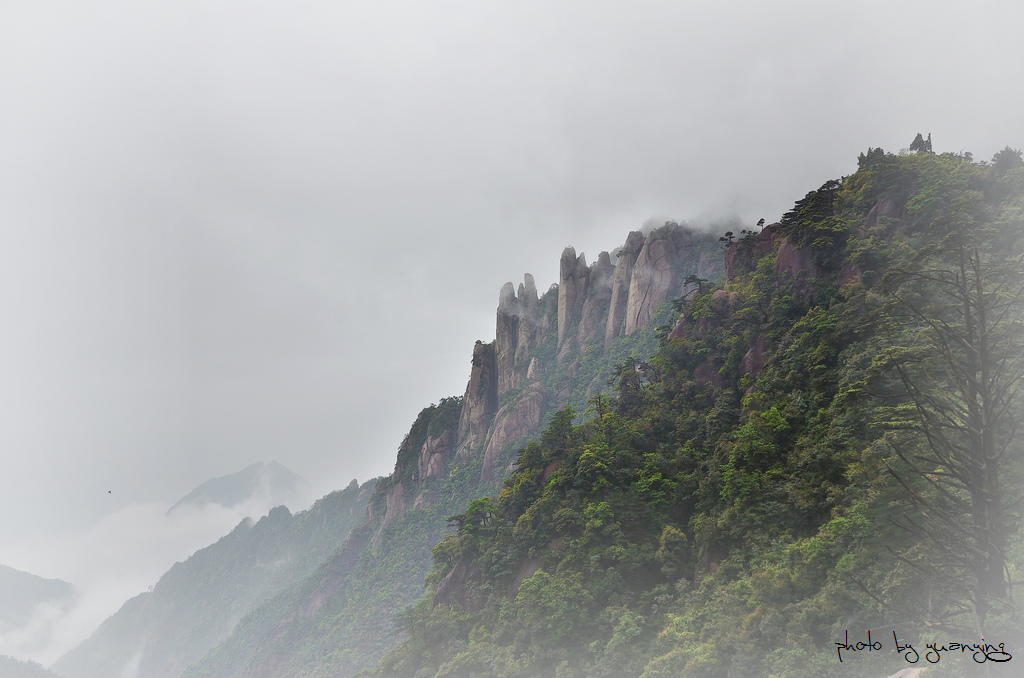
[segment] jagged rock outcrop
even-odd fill
[[[514,377],[514,364],[519,338],[519,329],[522,311],[513,283],[507,281],[500,291],[497,313],[495,346],[497,375],[497,391],[500,395],[513,387]]]
[[[601,252],[595,262],[583,272],[580,267],[586,265],[582,253],[576,261],[576,268],[570,276],[570,282],[563,284],[559,291],[559,337],[556,363],[560,365],[570,360],[582,351],[587,344],[598,340],[604,346],[603,333],[610,304],[612,280],[615,270],[608,252]],[[585,280],[582,296],[577,296],[577,291],[566,295],[568,309],[563,309],[561,289],[568,284],[575,284],[580,289],[579,280]],[[562,268],[564,274],[567,266],[566,252],[575,253],[570,247],[563,253]]]
[[[575,375],[575,362],[591,345],[602,351],[611,340],[631,333],[650,322],[661,303],[682,294],[686,277],[691,274],[710,280],[719,280],[722,274],[722,252],[716,237],[668,222],[646,236],[637,231],[631,232],[617,254],[615,264],[608,252],[601,252],[594,263],[588,267],[585,255],[568,246],[561,254],[559,265],[559,283],[539,298],[533,277],[527,273],[517,290],[510,281],[499,292],[494,349],[496,392],[498,400],[541,379],[554,367],[570,378]],[[458,447],[460,451],[476,448],[492,434],[478,434],[488,416],[480,403],[470,402],[467,392],[465,420],[480,423],[470,441],[465,436],[466,430],[461,426]],[[568,393],[566,384],[548,394],[549,406],[559,406]],[[554,362],[549,347],[545,349],[546,340],[554,345]]]
[[[779,241],[777,252],[776,270],[779,275],[785,273],[795,277],[805,272],[809,277],[819,277],[821,273],[814,261],[814,251],[812,247],[795,247],[788,238],[784,237]]]
[[[612,282],[615,269],[611,262],[609,252],[600,252],[597,261],[590,267],[588,292],[582,307],[581,316],[576,338],[578,345],[582,347],[586,342],[599,338],[603,340],[606,320],[610,305],[612,293]]]
[[[547,329],[547,314],[541,309],[536,286],[532,275],[527,272],[524,276],[524,282],[519,285],[517,298],[519,311],[514,362],[514,367],[518,369],[524,365],[528,365],[531,350],[535,345],[538,333],[544,333]]]
[[[524,282],[519,284],[517,296],[520,313],[520,322],[518,326],[516,353],[516,366],[521,365],[536,340],[536,332],[546,320],[546,314],[542,311],[534,279],[531,274],[527,273],[524,276]]]
[[[492,476],[498,454],[508,442],[524,438],[539,428],[547,409],[548,393],[541,383],[534,383],[518,398],[501,408],[495,417],[491,433],[484,453],[481,477],[489,480]]]
[[[541,338],[550,331],[550,308],[538,296],[533,276],[527,273],[518,289],[518,294],[510,281],[501,288],[497,313],[495,346],[497,378],[497,395],[499,399],[511,390],[523,384],[528,375],[532,353]]]
[[[675,280],[671,242],[659,229],[648,236],[634,266],[633,274],[631,278],[625,318],[624,334],[629,334],[638,327],[642,326],[652,317],[654,308],[667,298]]]
[[[732,280],[741,272],[751,272],[761,258],[769,254],[774,250],[776,237],[781,227],[780,223],[774,223],[766,226],[758,233],[749,240],[743,239],[733,242],[726,250],[724,260],[725,276],[727,281]]]
[[[601,252],[594,263],[588,267],[585,255],[568,246],[560,256],[558,285],[540,298],[533,277],[527,273],[517,290],[510,281],[499,292],[494,345],[478,343],[474,351],[474,366],[464,400],[456,446],[460,455],[479,450],[483,455],[481,478],[492,478],[497,458],[505,446],[538,430],[548,409],[562,405],[572,389],[566,382],[558,385],[550,392],[539,384],[550,370],[557,367],[565,378],[572,379],[579,369],[578,358],[587,346],[596,345],[601,351],[609,342],[648,324],[662,303],[682,293],[685,277],[692,274],[714,281],[722,275],[722,252],[716,238],[669,222],[645,236],[637,231],[631,232],[618,252],[615,264],[608,252]],[[421,476],[441,473],[441,459],[431,471],[428,458],[423,458]],[[494,404],[512,398],[497,411]]]
[[[560,258],[560,266],[558,296],[558,348],[562,347],[568,332],[569,326],[583,306],[588,287],[590,271],[586,263],[585,255],[581,253],[577,258],[574,247],[566,247]]]
[[[708,237],[670,223],[648,234],[633,267],[625,313],[623,333],[627,335],[644,326],[652,319],[658,306],[662,303],[683,293],[683,282],[687,275],[693,274],[703,278],[714,279],[721,266],[721,251],[708,247]]]
[[[473,497],[493,492],[515,457],[514,449],[540,433],[549,413],[574,398],[586,398],[594,384],[604,385],[608,366],[582,360],[581,349],[601,351],[651,318],[658,305],[682,288],[684,277],[692,273],[714,281],[721,277],[722,250],[716,236],[696,233],[673,223],[646,237],[633,231],[615,258],[602,251],[591,266],[570,247],[562,253],[558,283],[541,295],[529,273],[517,287],[508,282],[499,292],[494,342],[474,344],[469,381],[463,398],[448,398],[423,410],[400,447],[393,475],[380,480],[366,509],[366,521],[349,535],[342,547],[309,581],[276,599],[270,608],[243,621],[219,652],[209,654],[191,676],[226,675],[261,675],[298,660],[311,644],[345,648],[330,659],[335,671],[350,676],[380,658],[381,637],[391,637],[389,611],[402,609],[423,592],[419,585],[429,568],[430,552],[448,530],[445,517],[463,509],[465,477],[451,472],[480,462],[479,483],[472,488]],[[433,603],[471,610],[482,601],[473,583],[481,574],[464,563],[455,565],[438,588]],[[644,300],[631,302],[636,271],[664,274],[654,293],[643,287]],[[717,379],[716,366],[708,364],[697,378]],[[671,265],[664,270],[653,259],[657,249]],[[519,576],[530,576],[536,563],[527,560]],[[643,311],[627,326],[627,308]],[[229,674],[222,667],[245,665],[243,673]],[[558,468],[557,460],[544,469],[545,479]],[[645,245],[649,255],[636,266]]]
[[[444,431],[437,438],[428,437],[421,450],[418,461],[416,479],[420,480],[433,477],[440,477],[444,474],[448,461],[452,458],[454,450],[454,441],[450,431]]]
[[[370,543],[372,547],[376,548],[379,544],[381,535],[385,526],[401,517],[406,509],[406,488],[403,482],[399,481],[390,488],[385,500],[385,507],[383,519],[380,527],[375,533]]]
[[[458,427],[459,453],[465,453],[474,449],[485,437],[496,410],[498,401],[496,352],[494,343],[486,344],[478,340],[474,347],[470,378],[465,394]]]
[[[608,314],[605,331],[605,344],[621,334],[624,324],[633,268],[645,241],[643,234],[638,231],[631,231],[619,251],[612,278]]]
[[[711,280],[721,279],[723,254],[716,237],[669,222],[646,237],[634,230],[618,251],[615,265],[608,252],[601,252],[594,263],[587,267],[585,255],[568,246],[561,254],[559,265],[559,284],[539,298],[533,277],[527,273],[517,290],[510,281],[500,290],[496,318],[496,337],[493,346],[495,398],[506,403],[496,413],[492,408],[488,388],[488,345],[478,344],[474,352],[474,368],[464,400],[457,445],[460,455],[475,449],[483,454],[481,479],[492,479],[498,455],[510,444],[538,431],[548,410],[561,406],[572,391],[570,380],[577,376],[581,351],[591,345],[603,350],[607,343],[648,324],[660,304],[681,293],[686,276],[692,274]],[[564,379],[549,391],[539,383],[556,367]]]

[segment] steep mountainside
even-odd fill
[[[469,381],[463,397],[444,399],[422,411],[398,451],[394,473],[377,484],[366,521],[312,577],[286,591],[242,619],[229,638],[184,675],[209,677],[347,675],[373,666],[395,643],[394,618],[421,596],[433,546],[450,531],[446,517],[464,510],[471,500],[496,490],[511,470],[517,449],[538,432],[552,411],[567,405],[583,407],[589,397],[606,390],[614,366],[624,361],[647,359],[656,347],[655,327],[672,313],[669,301],[685,293],[689,276],[715,280],[722,276],[723,264],[717,235],[701,234],[672,222],[647,234],[633,232],[614,256],[603,251],[591,266],[570,247],[561,254],[559,283],[540,295],[529,273],[520,285],[506,284],[499,293],[495,341],[474,346]]]
[[[71,603],[76,589],[70,584],[56,579],[48,579],[0,565],[0,634],[29,622],[33,610],[37,605],[44,604],[66,605]]]
[[[544,432],[521,451],[500,493],[477,499],[452,520],[459,529],[435,546],[427,595],[399,616],[406,638],[373,673],[382,678],[422,678],[443,676],[673,678],[884,676],[926,666],[928,676],[1020,675],[1024,635],[1013,588],[1021,583],[1024,555],[1020,531],[1024,464],[1018,425],[1024,415],[1024,167],[1020,152],[1007,148],[988,163],[974,163],[968,154],[887,154],[875,148],[860,157],[858,173],[812,191],[777,223],[728,243],[724,284],[700,284],[678,307],[675,323],[652,360],[622,364],[614,397],[591,396],[586,411],[567,407],[555,413]]]
[[[1016,423],[1024,417],[1024,165],[1020,152],[1007,147],[988,163],[923,149],[900,156],[869,148],[855,174],[806,194],[780,221],[753,232],[699,235],[672,222],[647,234],[631,233],[622,248],[589,264],[570,247],[561,254],[559,283],[540,295],[531,276],[500,291],[494,342],[475,344],[466,393],[424,408],[400,446],[393,474],[377,482],[361,522],[319,566],[240,618],[225,640],[182,674],[193,678],[349,676],[361,671],[386,678],[441,676],[777,677],[882,676],[925,664],[931,676],[978,676],[978,661],[992,675],[1016,675],[1011,654],[1024,646],[1023,621],[1011,593],[1023,578],[1024,461]],[[856,651],[868,628],[921,650]],[[140,675],[171,675],[167,660]]]
[[[57,675],[49,671],[42,666],[34,662],[25,662],[6,656],[0,655],[0,675],[4,678],[59,678]]]
[[[105,621],[90,638],[57,661],[53,669],[67,678],[106,678],[123,675],[168,678],[180,675],[181,671],[226,637],[241,617],[288,586],[309,576],[342,542],[354,526],[363,522],[376,480],[360,486],[354,480],[346,489],[326,495],[307,510],[293,515],[281,505],[255,523],[247,518],[224,538],[172,567],[150,591],[130,599],[118,612]]]

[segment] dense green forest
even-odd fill
[[[1016,675],[1024,664],[1024,640],[1014,592],[1022,577],[1020,397],[1024,367],[1024,160],[1008,147],[989,162],[974,162],[969,154],[936,154],[922,145],[903,155],[872,149],[860,156],[858,171],[808,193],[776,224],[722,237],[727,279],[719,285],[693,275],[650,360],[625,359],[615,369],[611,392],[556,411],[541,436],[520,449],[514,471],[494,495],[477,499],[449,520],[455,531],[435,545],[426,595],[396,618],[406,639],[383,659],[373,676],[407,678],[434,676],[683,676],[885,676],[907,667],[928,667],[928,676]],[[989,644],[988,652],[966,651],[950,643]]]
[[[493,478],[482,476],[483,451],[455,456],[440,477],[420,477],[417,457],[428,442],[456,436],[464,398],[446,398],[423,409],[400,445],[393,474],[377,482],[366,523],[354,529],[337,551],[310,577],[293,585],[242,618],[229,638],[182,674],[188,678],[225,678],[254,675],[292,676],[351,675],[374,664],[397,643],[394,619],[423,593],[423,579],[429,572],[432,547],[452,531],[445,517],[462,510],[479,495],[498,491],[506,473]],[[550,390],[563,389],[572,403],[594,383],[602,388],[614,363],[635,355],[650,356],[658,345],[652,326],[612,341],[603,352],[590,350],[580,357],[572,374],[552,370],[544,379]],[[501,470],[514,460],[517,448],[527,441],[518,437],[502,447],[497,466]],[[554,363],[554,334],[546,332],[533,352]],[[554,321],[556,289],[551,289],[538,300],[548,320]],[[510,392],[503,401],[512,402],[519,393]]]

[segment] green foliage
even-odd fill
[[[396,462],[395,473],[388,479],[391,484],[408,483],[415,473],[419,453],[428,438],[438,439],[446,430],[454,433],[457,429],[462,403],[462,397],[443,398],[438,404],[432,404],[420,412],[399,448]]]
[[[843,248],[851,230],[840,212],[838,201],[842,184],[835,180],[830,180],[798,201],[790,211],[786,213],[780,221],[782,228],[781,232],[795,248],[812,248],[816,265],[828,271],[840,265]]]
[[[892,316],[887,275],[917,257],[939,251],[959,224],[972,223],[980,247],[1003,248],[1024,228],[1019,170],[1010,154],[989,166],[950,154],[934,154],[923,137],[921,152],[897,157],[875,148],[860,156],[858,173],[810,192],[783,217],[779,238],[811,254],[817,273],[808,280],[777,272],[774,252],[717,289],[701,283],[673,307],[683,336],[663,341],[653,358],[623,358],[613,372],[614,398],[603,394],[576,405],[587,414],[579,423],[570,407],[555,413],[540,437],[521,448],[516,468],[493,500],[477,500],[455,520],[458,530],[435,547],[432,590],[459,564],[474,604],[422,602],[407,619],[409,639],[390,653],[377,671],[379,676],[759,676],[886,675],[902,668],[892,654],[854,657],[839,665],[834,644],[846,630],[895,627],[917,644],[947,637],[919,611],[941,609],[955,618],[958,594],[935,568],[928,540],[898,527],[912,504],[906,490],[928,490],[893,473],[900,460],[893,442],[920,444],[920,433],[891,366],[921,358],[925,334]],[[1007,541],[1007,567],[1016,572],[1023,564],[1016,530]],[[1015,613],[1006,605],[995,627],[1011,633]],[[961,675],[964,667],[951,660],[935,675]]]
[[[926,153],[931,153],[932,151],[931,135],[929,134],[927,139],[924,138],[921,133],[918,133],[908,148],[911,152]]]
[[[1024,161],[1021,150],[1017,149],[1013,149],[1007,146],[1004,149],[996,153],[992,160],[992,167],[996,174],[1001,176],[1006,174],[1008,171],[1022,167],[1024,167]]]

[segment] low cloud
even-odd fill
[[[0,631],[0,653],[49,665],[84,640],[108,617],[117,611],[126,600],[150,589],[175,562],[185,560],[196,551],[215,542],[248,516],[258,520],[271,508],[267,493],[258,493],[247,501],[229,508],[214,503],[201,507],[183,505],[167,516],[169,504],[157,502],[132,504],[110,514],[88,528],[49,538],[39,538],[0,549],[0,562],[27,572],[72,583],[78,591],[75,600],[64,603],[47,603],[36,606],[30,620],[21,627]],[[306,508],[304,504],[296,504],[291,510]]]

